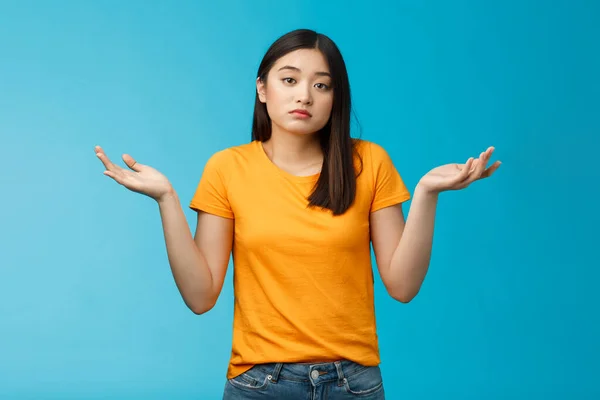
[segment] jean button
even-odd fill
[[[311,373],[311,377],[314,379],[317,379],[319,376],[319,372],[317,370],[313,370]]]

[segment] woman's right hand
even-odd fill
[[[172,193],[173,189],[170,183],[166,177],[155,169],[146,165],[139,164],[128,154],[123,155],[123,160],[130,170],[121,167],[111,162],[100,146],[96,146],[95,151],[97,156],[102,162],[107,170],[103,173],[110,177],[123,186],[132,191],[146,195],[158,201],[168,194]]]

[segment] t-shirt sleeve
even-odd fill
[[[379,145],[371,143],[371,158],[373,174],[374,188],[374,193],[370,211],[373,212],[383,208],[398,204],[406,201],[410,199],[411,195],[404,182],[394,165],[388,153]]]
[[[211,156],[206,164],[198,185],[189,206],[192,209],[196,211],[202,211],[219,216],[232,219],[235,217],[228,199],[228,188],[227,171],[230,170],[228,163],[228,156],[226,151],[220,151]]]

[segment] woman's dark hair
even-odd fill
[[[332,211],[334,215],[341,215],[351,206],[354,201],[356,193],[356,172],[354,166],[355,145],[350,135],[351,100],[349,80],[344,60],[336,44],[327,36],[308,29],[299,29],[285,34],[273,43],[266,53],[258,69],[257,77],[266,84],[268,73],[278,59],[293,51],[300,49],[317,49],[323,54],[328,63],[332,79],[333,101],[330,119],[323,129],[318,133],[324,158],[320,176],[313,191],[309,197],[309,206],[321,207]],[[257,93],[255,102],[252,132],[252,140],[265,141],[271,137],[271,122],[265,104],[260,101]]]

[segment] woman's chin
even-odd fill
[[[322,128],[306,125],[302,126],[299,124],[294,124],[294,123],[286,126],[284,129],[288,132],[295,135],[313,135],[319,132]]]

